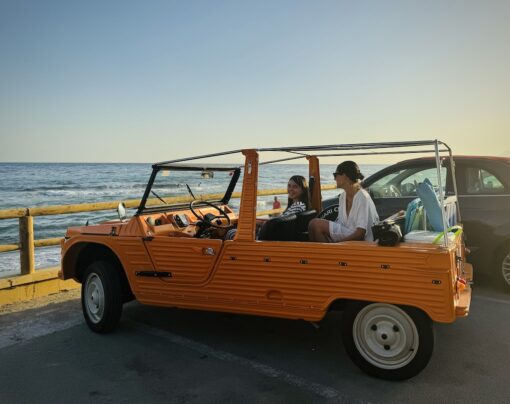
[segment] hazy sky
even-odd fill
[[[465,154],[510,155],[510,0],[468,1],[286,1],[282,0],[258,1],[50,1],[0,0],[0,161],[111,162],[151,162],[240,148],[426,139],[440,139],[450,144],[455,152]]]

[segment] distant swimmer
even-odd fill
[[[275,196],[274,199],[273,205],[273,209],[277,209],[281,208],[281,204],[280,201],[279,201],[277,196]]]
[[[276,195],[274,198],[273,205],[273,209],[279,209],[281,208],[281,204]],[[269,215],[271,217],[275,217],[280,215],[280,213],[278,212],[276,212]]]

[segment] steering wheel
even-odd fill
[[[390,197],[399,197],[401,196],[401,192],[399,190],[394,184],[390,185],[389,186],[385,191],[386,195]]]
[[[220,228],[225,228],[231,226],[231,221],[229,216],[224,210],[210,202],[198,200],[193,200],[195,201],[190,202],[189,207],[190,210],[196,218],[204,223],[213,227]],[[208,217],[209,213],[203,216],[196,212],[194,206],[199,203],[204,204],[214,208],[221,213],[218,215],[213,215],[213,218]],[[223,217],[227,220],[227,224],[220,225],[213,223],[214,220],[223,218]]]
[[[416,195],[416,188],[414,184],[409,182],[410,183],[405,183],[401,185],[402,194],[406,196],[411,196]]]

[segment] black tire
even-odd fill
[[[434,344],[434,334],[431,320],[426,314],[415,308],[382,303],[352,302],[345,309],[342,320],[342,337],[345,348],[349,356],[358,367],[369,375],[386,380],[403,380],[413,377],[426,367],[431,357]]]
[[[507,245],[498,255],[497,262],[498,268],[498,283],[507,290],[510,290],[510,246]]]
[[[118,323],[122,312],[123,298],[121,281],[118,270],[109,263],[105,261],[95,261],[88,266],[84,273],[81,292],[81,298],[83,314],[87,324],[92,331],[99,333],[107,333],[113,331]]]

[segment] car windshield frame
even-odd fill
[[[228,203],[237,184],[241,173],[241,167],[234,165],[212,165],[208,164],[200,165],[176,164],[163,164],[165,165],[154,164],[153,167],[152,173],[135,216],[161,209],[163,207],[174,206],[174,204],[157,205],[147,206],[147,202],[152,191],[158,173],[165,171],[178,171],[197,172],[201,173],[208,172],[231,172],[232,175],[224,195],[220,200],[210,202],[218,202],[224,204]]]

